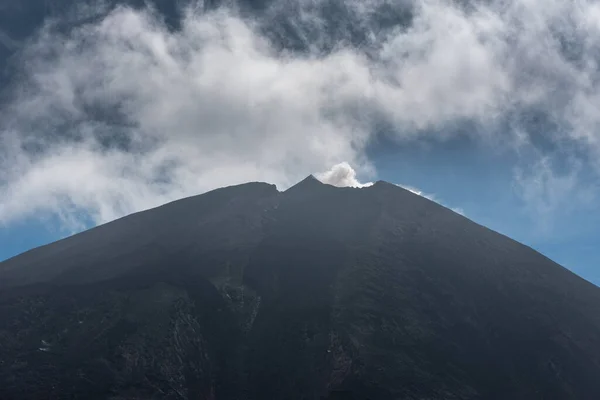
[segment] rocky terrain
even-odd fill
[[[483,227],[431,201],[384,181],[367,188],[335,188],[310,177],[284,192],[266,183],[252,183],[224,188],[126,217],[0,263],[0,398],[4,400],[45,399],[515,399],[592,399],[600,396],[600,289],[527,247]]]

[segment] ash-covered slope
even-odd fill
[[[0,399],[249,399],[591,399],[600,397],[600,290],[529,248],[478,225],[430,201],[383,181],[362,189],[331,187],[310,177],[283,193],[272,185],[253,183],[222,189],[139,213],[0,263]]]

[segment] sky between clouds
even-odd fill
[[[547,218],[564,207],[591,207],[597,201],[599,176],[600,75],[597,68],[600,43],[600,4],[591,1],[533,0],[462,2],[420,0],[410,1],[362,1],[301,0],[292,4],[272,1],[260,13],[249,13],[234,4],[206,12],[195,3],[185,9],[180,29],[169,29],[151,9],[82,7],[58,20],[48,21],[38,33],[23,44],[16,60],[20,73],[11,90],[5,90],[0,126],[0,222],[7,224],[35,215],[57,215],[69,229],[79,229],[88,222],[101,223],[178,198],[227,185],[256,180],[272,182],[284,189],[311,173],[323,173],[338,164],[350,172],[339,184],[357,184],[377,179],[377,159],[369,150],[382,135],[396,144],[430,139],[442,145],[457,135],[479,143],[485,151],[514,153],[512,188],[531,211]],[[413,23],[392,24],[389,16],[399,19],[409,13]],[[75,21],[65,30],[65,18]],[[89,22],[81,23],[82,17],[93,15]],[[531,115],[543,122],[531,124]]]

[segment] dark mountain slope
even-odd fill
[[[254,183],[221,189],[139,213],[0,263],[0,399],[70,398],[111,399],[432,399],[592,399],[600,396],[600,290],[529,248],[478,225],[426,199],[383,181],[364,189],[333,188],[310,177],[283,193],[268,184]]]
[[[189,252],[232,252],[231,243],[239,248],[255,245],[261,234],[254,231],[262,229],[263,210],[271,207],[279,193],[273,185],[261,183],[251,183],[217,190],[205,194],[173,202],[148,212],[140,212],[49,245],[38,248],[0,264],[0,271],[12,272],[0,285],[42,282],[51,280],[81,282],[110,278],[116,274],[122,274],[141,266],[146,270],[148,264],[160,258],[168,258],[170,253]]]

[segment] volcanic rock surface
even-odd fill
[[[128,216],[0,263],[0,399],[213,399],[217,400],[330,399],[600,399],[600,289],[533,250],[411,192],[383,181],[366,188],[338,188],[321,183],[311,176],[283,193],[267,183],[251,183],[220,189]]]

